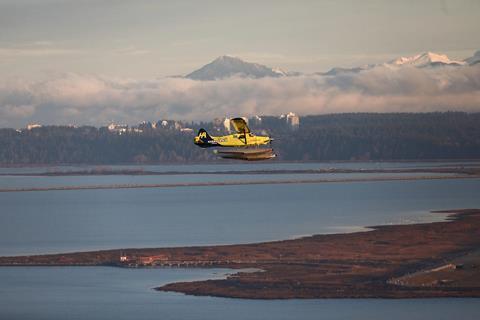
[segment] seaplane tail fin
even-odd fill
[[[201,128],[199,131],[197,136],[195,137],[194,142],[196,145],[201,147],[204,148],[216,146],[218,146],[218,145],[217,141],[210,136],[205,129]]]
[[[199,139],[206,143],[213,140],[212,138],[205,129],[201,128],[198,132],[198,135]]]

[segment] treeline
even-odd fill
[[[342,114],[302,117],[300,129],[292,134],[283,137],[278,147],[279,152],[284,160],[415,160],[438,159],[480,159],[480,113],[471,114],[454,112],[444,113],[425,113],[421,114],[403,113],[375,114],[366,113],[356,114]]]
[[[119,134],[112,132],[105,128],[98,128],[85,126],[76,128],[59,126],[48,126],[20,132],[11,129],[0,129],[0,163],[4,165],[21,164],[111,164],[134,163],[169,163],[207,160],[211,155],[195,147],[192,143],[194,134],[186,134],[176,130],[153,130],[136,133],[132,132]]]
[[[407,113],[372,114],[368,113],[339,114],[301,117],[299,128],[295,130],[287,124],[285,120],[277,117],[263,117],[261,122],[251,120],[250,125],[253,131],[268,133],[276,139],[273,146],[280,160],[297,161],[354,160],[415,160],[438,159],[480,159],[480,113],[469,113],[447,112],[445,113],[425,113],[421,114]],[[28,130],[0,129],[0,164],[5,165],[36,164],[109,164],[135,163],[172,163],[199,162],[216,159],[211,151],[198,148],[193,143],[193,133],[172,129],[148,129],[141,132],[128,132],[120,134],[110,131],[106,128],[98,128],[87,126],[79,127],[48,126]],[[202,126],[214,131],[213,122],[193,125],[195,132]]]

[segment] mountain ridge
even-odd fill
[[[290,71],[288,72],[278,67],[269,67],[258,63],[248,62],[241,59],[241,58],[229,55],[224,55],[218,57],[211,62],[188,74],[184,78],[201,81],[210,81],[221,80],[234,77],[258,79],[268,77],[275,78],[304,75],[300,72]],[[480,63],[480,49],[474,55],[461,61],[450,59],[446,54],[440,54],[428,51],[410,56],[402,56],[386,62],[348,68],[344,67],[334,67],[326,72],[312,72],[313,75],[333,76],[341,74],[356,73],[380,67],[396,70],[406,67],[421,68],[448,67],[452,67],[471,66]]]
[[[228,55],[224,55],[217,58],[208,64],[186,75],[185,77],[194,80],[200,80],[204,81],[219,80],[232,77],[254,78],[256,79],[266,77],[281,77],[287,74],[279,68],[272,68],[256,63],[247,62],[237,57]]]

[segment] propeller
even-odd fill
[[[273,147],[273,141],[277,139],[275,139],[270,137],[269,140],[269,142],[268,142],[271,147]]]

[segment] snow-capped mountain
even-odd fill
[[[281,76],[286,76],[289,74],[280,68],[278,67],[276,67],[271,69],[271,70],[277,74]]]
[[[279,77],[285,76],[288,74],[279,68],[273,69],[260,64],[246,62],[237,57],[227,56],[221,56],[214,60],[214,61],[187,75],[186,78],[197,80],[217,80],[235,76],[240,77],[250,78]]]
[[[272,68],[256,63],[245,62],[239,58],[230,56],[221,56],[210,63],[184,77],[195,80],[219,80],[231,77],[259,78],[268,77],[300,76],[303,73],[297,72],[286,72],[279,68]],[[313,73],[314,75],[335,76],[345,74],[356,73],[377,68],[387,68],[391,70],[398,70],[406,67],[415,68],[452,67],[471,66],[480,63],[480,49],[473,56],[462,61],[452,60],[446,55],[431,52],[427,52],[407,57],[400,57],[388,62],[381,63],[349,68],[335,67],[326,72],[319,72]]]
[[[463,61],[469,65],[474,65],[480,63],[480,50],[479,50],[475,52],[475,54],[471,57],[466,59]]]
[[[321,73],[315,73],[320,75],[335,76],[341,74],[355,73],[380,67],[396,70],[406,67],[425,68],[448,66],[458,66],[471,65],[480,62],[480,50],[474,56],[463,61],[450,60],[446,55],[427,52],[408,57],[400,57],[387,62],[376,64],[371,64],[360,67],[346,68],[336,67],[331,69],[327,72]]]
[[[456,65],[460,66],[465,64],[465,62],[461,61],[450,60],[447,55],[438,54],[430,52],[426,52],[424,53],[409,57],[403,57],[397,58],[385,64],[388,66],[410,66],[423,68],[424,67],[451,65],[453,66]]]

